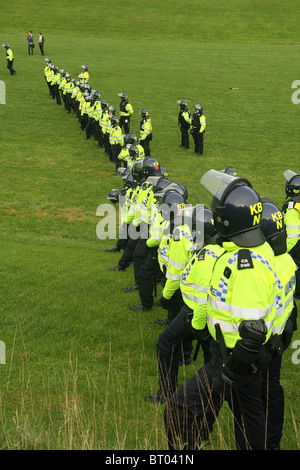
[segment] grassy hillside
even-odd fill
[[[45,56],[77,78],[83,63],[89,66],[92,88],[99,90],[102,98],[119,108],[118,92],[127,92],[134,109],[131,130],[138,134],[141,108],[148,107],[153,123],[152,154],[168,169],[170,179],[187,185],[191,203],[204,202],[199,182],[203,173],[211,168],[235,167],[239,175],[248,178],[261,195],[270,197],[281,206],[285,196],[283,172],[288,168],[299,172],[299,106],[292,103],[292,81],[299,79],[300,32],[298,27],[300,14],[297,2],[220,0],[147,2],[131,0],[125,2],[92,1],[76,3],[64,0],[45,3],[16,0],[1,13],[1,44],[8,42],[14,51],[17,76],[9,77],[3,48],[0,52],[0,78],[6,84],[6,105],[0,105],[1,215],[1,306],[0,339],[6,343],[6,365],[0,365],[1,432],[0,447],[6,448],[166,449],[161,407],[151,406],[142,399],[157,388],[155,344],[161,328],[154,324],[154,319],[165,317],[157,305],[151,313],[132,313],[128,306],[139,302],[137,293],[125,295],[122,288],[133,283],[132,268],[123,273],[108,273],[107,268],[117,263],[119,255],[106,253],[104,249],[113,245],[115,241],[100,241],[96,235],[98,205],[105,202],[110,189],[121,185],[120,179],[110,176],[114,168],[93,140],[86,141],[76,118],[50,99],[43,75],[44,61],[38,50],[37,37],[40,29],[46,37]],[[179,109],[177,99],[189,99],[190,111],[198,102],[203,105],[207,121],[203,155],[201,159],[181,149],[177,117]],[[286,392],[286,420],[282,448],[298,449],[299,412],[297,398],[299,367],[292,363],[290,348],[284,357],[283,382]],[[228,431],[226,409],[224,413],[224,443],[216,431],[211,444],[214,448],[233,446],[232,430]],[[33,56],[28,56],[26,36],[33,29],[36,47]],[[192,366],[180,370],[180,382],[193,374]],[[200,357],[194,368],[201,365]]]

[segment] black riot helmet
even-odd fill
[[[185,206],[185,200],[183,196],[174,190],[166,190],[155,194],[155,199],[159,205],[159,211],[161,212],[163,219],[168,220],[176,226],[181,225],[183,221],[183,217]]]
[[[135,179],[139,182],[143,182],[150,176],[157,174],[160,170],[160,166],[159,162],[155,159],[151,157],[146,157],[134,163],[132,169],[132,174],[134,178]]]
[[[119,202],[119,198],[125,194],[125,190],[123,189],[112,189],[109,193],[107,197],[108,200],[115,204]]]
[[[300,175],[290,170],[285,170],[284,174],[286,181],[285,192],[286,190],[286,197],[291,199],[296,202],[300,202]]]
[[[169,185],[167,189],[170,191],[175,191],[182,195],[186,203],[188,199],[188,191],[186,187],[184,185],[174,182]]]
[[[102,110],[107,110],[108,108],[108,102],[105,100],[101,100],[101,106]]]
[[[261,228],[267,241],[271,246],[276,256],[283,254],[287,251],[287,237],[286,230],[284,222],[284,217],[281,211],[270,199],[266,198],[262,198],[263,208],[262,219],[261,224]]]
[[[137,146],[133,144],[129,147],[129,155],[134,159],[138,157],[139,155],[139,151]]]
[[[145,119],[149,118],[149,113],[147,109],[145,108],[144,107],[141,111],[141,115],[143,119]]]
[[[265,238],[261,229],[262,203],[259,195],[252,187],[251,183],[247,180],[242,178],[235,178],[228,185],[220,189],[215,195],[210,206],[213,212],[215,226],[217,231],[222,237],[226,239],[230,238],[236,244],[243,247],[249,247],[261,245],[265,242]]]
[[[136,134],[130,133],[128,136],[128,142],[132,144],[136,143],[138,140]]]
[[[213,242],[213,238],[216,234],[216,230],[214,222],[213,212],[205,207],[201,204],[197,204],[194,208],[192,212],[192,225],[191,229],[193,236],[194,242],[201,246],[201,245]]]
[[[112,117],[110,118],[112,127],[117,127],[119,124],[119,120],[117,116],[116,115],[112,115],[114,116],[110,116]]]
[[[224,173],[234,176],[237,176],[237,172],[234,168],[230,167],[226,167],[224,170],[220,170],[225,172]]]
[[[152,185],[153,187],[154,192],[161,191],[165,190],[171,183],[168,179],[163,176],[156,175],[158,176],[149,176],[146,180],[146,182]]]

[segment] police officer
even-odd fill
[[[191,126],[191,135],[193,136],[194,142],[194,153],[198,155],[202,155],[203,153],[203,146],[204,136],[206,125],[206,119],[204,115],[203,114],[203,109],[201,105],[196,103],[195,107],[195,111],[192,117]]]
[[[286,180],[285,191],[287,200],[283,206],[282,211],[284,215],[284,219],[287,233],[287,251],[292,257],[298,267],[299,267],[296,272],[296,288],[294,296],[296,299],[300,299],[300,175],[291,170],[287,170],[283,173]]]
[[[72,107],[72,98],[71,100],[72,92],[74,87],[74,83],[72,82],[71,77],[69,73],[66,73],[65,76],[66,81],[65,82],[64,86],[63,93],[65,96],[65,108],[68,113],[71,113]]]
[[[139,289],[140,269],[149,254],[149,249],[146,243],[149,236],[149,225],[151,218],[151,206],[152,200],[151,187],[152,185],[146,182],[147,178],[156,174],[160,174],[160,164],[156,159],[149,157],[145,157],[144,159],[136,162],[132,168],[132,176],[140,185],[139,193],[133,210],[128,212],[128,221],[132,222],[133,227],[137,229],[135,234],[134,234],[137,240],[133,255],[134,279],[134,285],[124,288],[124,292],[132,292]],[[149,311],[152,308],[148,308]]]
[[[86,65],[82,65],[82,71],[78,76],[78,80],[79,78],[80,82],[85,84],[89,82],[90,74],[89,76],[88,67]]]
[[[53,72],[51,76],[51,85],[53,92],[54,95],[56,99],[56,103],[59,105],[61,105],[61,100],[59,90],[60,80],[60,76],[58,68],[54,65],[52,64],[51,63],[50,68],[52,71]]]
[[[207,294],[215,262],[223,252],[222,248],[216,244],[213,238],[215,231],[212,212],[201,205],[194,207],[192,214],[192,231],[195,244],[195,252],[183,271],[181,275],[180,287],[184,302],[183,306],[178,314],[159,337],[156,345],[159,376],[159,390],[155,395],[145,397],[145,401],[163,403],[176,391],[178,371],[180,362],[186,362],[192,351],[192,341],[196,338],[202,346],[204,354],[204,362],[208,361],[210,357],[209,347],[211,338],[205,327],[207,322],[202,323],[202,317],[206,318]]]
[[[9,45],[7,44],[3,44],[2,47],[4,47],[6,49],[7,65],[8,70],[9,68],[10,74],[11,75],[15,75],[16,73],[17,72],[13,69],[13,65],[14,57],[13,52]]]
[[[108,104],[107,100],[101,100],[101,107],[102,111],[100,115],[99,121],[100,127],[100,131],[102,135],[102,140],[105,151],[108,155],[109,147],[109,140],[108,142],[109,137],[106,131],[107,126],[107,122],[109,118],[108,109]]]
[[[128,96],[124,93],[120,93],[117,95],[121,98],[120,105],[120,117],[119,121],[121,129],[125,132],[123,133],[129,134],[130,130],[130,119],[133,114],[133,108],[129,101]]]
[[[118,175],[118,169],[121,165],[121,163],[118,157],[122,148],[124,144],[124,140],[121,127],[119,125],[119,120],[117,116],[113,115],[110,120],[112,128],[109,136],[109,140],[111,148],[112,161],[114,162],[115,166],[115,173],[113,173],[113,177]]]
[[[209,436],[225,398],[234,415],[236,445],[238,449],[263,449],[265,445],[265,416],[261,398],[262,383],[260,371],[271,359],[271,335],[276,312],[274,297],[276,293],[276,281],[274,255],[272,248],[266,241],[261,229],[262,202],[259,196],[247,180],[233,177],[229,184],[224,183],[224,173],[219,172],[222,176],[206,174],[201,178],[201,183],[209,188],[212,183],[222,183],[216,190],[210,190],[214,195],[211,205],[216,229],[223,240],[222,245],[225,252],[216,261],[209,289],[206,320],[209,332],[214,340],[214,351],[211,360],[200,368],[195,375],[179,388],[172,396],[165,409],[165,423],[170,449],[176,449],[183,445],[185,449],[197,449]]]
[[[150,141],[152,141],[152,123],[147,109],[143,108],[141,111],[141,116],[142,118],[140,122],[140,138],[139,140],[141,145],[143,146],[145,153],[146,156],[150,156]]]
[[[44,72],[45,80],[49,90],[50,96],[51,96],[53,100],[55,97],[52,91],[50,77],[52,72],[51,71],[50,66],[51,62],[50,58],[45,58],[46,66],[45,64]]]
[[[83,101],[80,106],[80,126],[82,131],[84,131],[85,130],[88,123],[89,117],[89,112],[91,105],[91,96],[89,92],[85,91],[83,95]]]
[[[178,103],[180,103],[180,109],[178,117],[178,125],[180,126],[181,138],[181,147],[184,147],[185,149],[189,149],[189,136],[188,131],[190,127],[191,123],[191,118],[189,110],[186,101],[182,100]]]
[[[278,207],[271,200],[263,199],[262,230],[275,255],[275,270],[277,278],[278,293],[276,297],[276,315],[273,327],[273,333],[277,335],[278,343],[277,348],[280,354],[275,355],[272,359],[268,369],[263,371],[262,382],[262,400],[266,417],[266,448],[270,450],[279,450],[283,431],[284,411],[284,391],[280,381],[281,366],[283,353],[288,347],[291,341],[294,330],[297,329],[297,307],[293,300],[293,296],[295,289],[295,272],[297,267],[292,258],[287,252],[287,240],[283,214]]]
[[[148,207],[149,209],[146,216],[149,224],[149,237],[146,242],[148,253],[143,264],[141,264],[138,275],[139,279],[139,293],[141,304],[131,306],[131,310],[137,311],[150,310],[153,306],[154,302],[153,291],[156,296],[156,284],[158,280],[162,279],[157,257],[157,249],[160,241],[161,235],[162,218],[156,204],[156,193],[162,191],[172,183],[164,176],[158,175],[148,177],[145,183],[148,185],[148,193],[142,204]]]

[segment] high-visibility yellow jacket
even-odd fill
[[[61,79],[59,74],[57,73],[53,73],[52,77],[51,78],[51,85],[58,85],[59,87],[60,81]]]
[[[199,132],[202,133],[205,131],[206,125],[206,119],[204,115],[202,114],[200,117],[200,127],[201,125]]]
[[[88,83],[89,79],[89,77],[90,77],[88,72],[86,70],[85,72],[81,72],[78,77],[78,79],[79,79],[81,83]]]
[[[202,249],[195,252],[183,271],[181,275],[180,289],[181,289],[183,300],[193,312],[192,325],[194,329],[201,330],[205,328],[207,316],[207,298],[213,270],[216,261],[225,250],[217,244],[208,244]]]
[[[150,118],[146,118],[146,119],[142,121],[140,129],[140,140],[144,140],[149,136],[152,134],[152,125],[151,120]]]
[[[275,257],[275,270],[277,278],[277,285],[279,292],[276,297],[276,315],[273,327],[273,333],[280,335],[283,331],[286,323],[291,314],[293,307],[293,296],[295,289],[295,285],[296,281],[295,274],[297,267],[291,256],[287,253]]]
[[[123,146],[124,144],[124,139],[121,128],[118,126],[114,126],[116,127],[112,127],[109,137],[109,141],[111,145],[119,145]]]
[[[284,217],[284,222],[286,227],[287,237],[287,251],[290,252],[292,248],[296,245],[300,238],[300,202],[295,202],[291,200],[286,203],[283,209]]]
[[[127,116],[127,117],[132,115],[133,113],[133,108],[131,104],[130,103],[126,103],[126,105],[120,105],[120,116]]]
[[[216,261],[208,294],[207,317],[207,323],[210,334],[216,339],[216,324],[219,324],[227,347],[232,349],[240,338],[238,330],[240,323],[244,320],[256,320],[263,319],[268,329],[267,340],[271,335],[276,313],[276,309],[274,299],[278,292],[276,281],[274,253],[267,241],[259,246],[243,249],[232,242],[223,242],[224,254]]]
[[[14,59],[13,52],[10,48],[6,50],[6,52],[7,60],[12,61]]]
[[[193,245],[193,239],[191,234],[190,227],[186,224],[176,227],[170,237],[169,246],[167,270],[166,271],[166,282],[162,294],[165,299],[170,299],[175,292],[180,287],[181,275],[182,271],[184,270],[192,253]]]

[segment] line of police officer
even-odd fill
[[[282,355],[289,345],[297,325],[297,308],[293,297],[299,297],[300,191],[300,175],[289,170],[285,172],[287,201],[281,210],[269,199],[260,197],[248,180],[241,178],[230,168],[220,171],[211,170],[203,175],[201,183],[211,194],[210,210],[202,206],[189,206],[187,189],[179,183],[168,180],[166,171],[155,158],[144,156],[119,172],[122,176],[123,188],[111,190],[107,198],[114,203],[119,203],[122,220],[120,236],[115,248],[109,251],[124,251],[114,271],[125,270],[133,261],[134,269],[134,283],[125,292],[139,291],[141,304],[131,306],[132,311],[149,311],[153,308],[157,282],[162,282],[163,288],[159,303],[167,312],[166,328],[159,336],[156,347],[159,375],[159,391],[145,398],[147,402],[165,403],[165,426],[170,449],[199,449],[206,442],[225,400],[231,408],[234,418],[236,448],[241,449],[279,449],[282,436],[284,413],[284,393],[280,381]],[[190,363],[194,339],[203,350],[204,363],[192,378],[178,387],[177,377],[180,361]]]
[[[117,169],[123,164],[126,167],[133,159],[145,157],[145,154],[150,157],[150,143],[152,139],[152,122],[148,111],[145,107],[141,110],[140,133],[139,138],[134,134],[130,134],[130,121],[134,111],[132,106],[129,101],[128,96],[124,93],[118,93],[120,100],[120,104],[119,117],[117,117],[115,107],[108,104],[107,100],[101,99],[99,91],[93,89],[89,83],[89,74],[87,65],[82,65],[82,70],[77,79],[72,79],[70,74],[54,65],[49,58],[45,58],[46,64],[44,72],[46,82],[49,88],[50,96],[55,99],[58,105],[64,104],[65,109],[69,113],[74,112],[79,120],[81,130],[86,132],[86,139],[90,139],[93,135],[99,146],[104,149],[109,158],[109,160],[115,164],[115,169],[114,176],[118,175]]]

